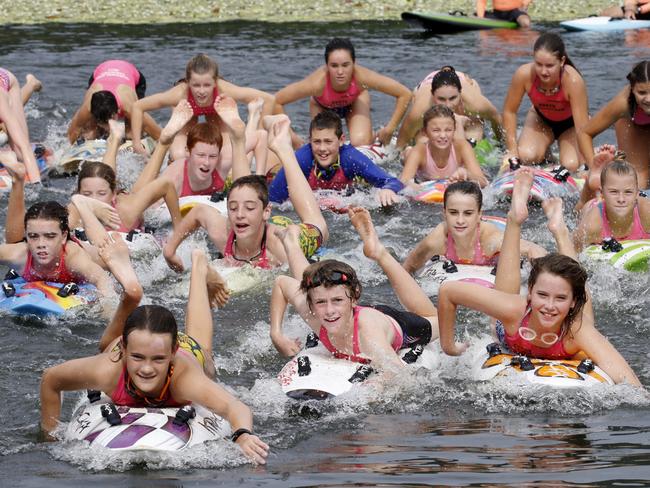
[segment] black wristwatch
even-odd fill
[[[232,434],[231,438],[232,442],[236,442],[241,435],[246,434],[253,435],[253,433],[251,430],[244,428],[239,428],[241,429],[238,429]]]

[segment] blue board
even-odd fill
[[[564,29],[571,31],[598,31],[602,32],[635,29],[650,28],[650,20],[631,20],[600,16],[601,17],[590,17],[568,21],[559,22]]]
[[[69,309],[89,303],[96,299],[96,288],[89,284],[78,284],[79,292],[63,298],[56,293],[66,284],[40,281],[34,282],[26,282],[21,278],[6,280],[2,283],[4,288],[8,283],[14,288],[15,294],[8,298],[5,293],[0,292],[0,310],[5,310],[15,314],[26,315],[60,315]]]

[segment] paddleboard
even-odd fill
[[[369,365],[336,358],[322,345],[315,334],[311,333],[307,338],[305,349],[292,359],[283,367],[278,376],[282,389],[289,397],[299,400],[305,400],[314,399],[321,400],[341,395],[365,381],[374,372]],[[407,356],[405,363],[412,359],[408,367],[433,369],[438,364],[438,356],[430,344],[416,349],[403,349],[398,352],[399,356],[403,358]]]
[[[414,12],[403,12],[401,16],[403,20],[412,25],[419,27],[436,34],[443,34],[475,30],[504,29],[514,29],[518,28],[518,24],[514,22],[505,21],[494,19],[488,17],[482,18],[470,15],[466,15],[458,11],[453,14]]]
[[[78,172],[83,161],[102,162],[105,153],[107,148],[107,141],[102,139],[95,139],[93,140],[88,140],[76,143],[64,151],[56,164],[53,168],[54,173],[58,175],[67,175],[74,174]],[[142,141],[150,154],[153,150],[156,143],[152,138],[146,136]],[[122,152],[127,151],[132,153],[132,141],[128,140],[120,146],[119,151]]]
[[[447,280],[454,281],[460,281],[477,284],[493,289],[496,275],[496,267],[492,266],[486,266],[462,264],[454,263],[443,256],[435,255],[416,275],[417,279],[427,283],[433,283],[439,286]]]
[[[444,194],[449,183],[447,179],[435,179],[433,180],[425,181],[418,184],[422,187],[417,194],[413,197],[416,201],[427,203],[442,203],[444,199]]]
[[[615,241],[613,245],[611,240],[602,244],[589,246],[584,250],[584,254],[591,260],[603,262],[607,262],[615,268],[633,272],[647,272],[649,269],[648,263],[650,259],[650,240],[631,240],[627,241]],[[616,245],[620,244],[620,250]]]
[[[569,31],[592,31],[607,32],[634,29],[650,28],[650,20],[632,20],[602,16],[590,17],[560,22],[560,26]]]
[[[396,147],[394,141],[387,146],[376,140],[373,144],[368,145],[356,146],[356,149],[365,155],[373,162],[378,165],[382,165],[398,159],[399,157],[399,152]]]
[[[25,315],[61,315],[67,310],[93,302],[97,298],[95,286],[88,284],[80,284],[76,285],[78,289],[76,293],[71,293],[66,296],[60,296],[66,294],[61,289],[69,285],[66,284],[40,281],[28,282],[21,278],[4,279],[2,286],[4,293],[0,293],[0,310],[5,310],[14,314]]]
[[[496,342],[487,346],[487,351],[478,358],[473,369],[473,377],[478,381],[487,381],[502,376],[509,376],[522,382],[548,386],[561,389],[568,388],[586,388],[601,384],[614,385],[612,379],[600,368],[587,359],[581,360],[552,360],[529,358],[508,353]]]
[[[540,169],[534,169],[533,184],[530,193],[530,200],[538,201],[542,201],[551,197],[556,196],[564,198],[577,198],[579,195],[579,190],[576,181],[568,174],[565,180],[559,179],[551,172]],[[494,179],[488,188],[497,198],[511,196],[514,184],[515,172],[509,171]]]
[[[102,394],[96,402],[84,401],[74,413],[65,433],[65,439],[69,441],[86,441],[93,447],[101,447],[119,451],[135,451],[139,450],[158,451],[177,451],[210,441],[222,439],[230,434],[230,425],[222,418],[202,406],[194,404],[181,408],[139,408],[113,405],[108,397]],[[102,414],[102,410],[111,414],[106,417]],[[109,420],[116,424],[112,426]]]

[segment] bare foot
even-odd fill
[[[109,137],[121,143],[124,138],[126,130],[124,121],[120,121],[112,119],[109,119],[108,123],[110,132],[110,136]]]
[[[184,99],[179,102],[173,109],[171,117],[161,132],[159,139],[162,144],[171,144],[174,138],[193,117],[193,111],[188,101]]]
[[[528,218],[528,208],[527,206],[530,192],[533,182],[533,170],[529,167],[522,167],[516,171],[515,176],[510,210],[508,213],[508,219],[511,220],[520,225]]]
[[[600,191],[601,187],[600,179],[602,170],[605,166],[613,161],[615,156],[616,151],[614,145],[603,145],[598,148],[591,164],[587,178],[588,187],[595,192]]]
[[[290,121],[288,117],[285,116],[275,120],[268,131],[269,138],[268,141],[269,148],[275,152],[276,154],[283,149],[288,148],[292,150],[291,142]],[[284,164],[284,159],[280,158],[283,164]]]
[[[352,207],[348,209],[348,215],[357,232],[362,239],[364,245],[363,250],[365,256],[375,261],[379,260],[383,253],[387,252],[377,235],[370,215],[367,209],[359,207]]]
[[[84,206],[90,210],[104,226],[117,230],[122,224],[122,223],[117,210],[108,204],[95,199],[78,194],[76,194],[70,199],[77,207]]]
[[[276,123],[281,121],[286,120],[290,121],[289,117],[285,114],[277,114],[275,115],[265,115],[262,119],[263,128],[269,132],[271,131],[272,126]]]
[[[559,197],[550,197],[552,198],[546,199],[542,202],[542,206],[548,221],[548,228],[554,236],[558,231],[566,226],[563,215],[563,200]]]
[[[26,170],[23,164],[18,162],[16,154],[12,151],[0,151],[0,163],[2,163],[11,177],[14,184],[18,182],[24,182],[26,175]]]
[[[230,97],[219,96],[215,101],[214,108],[224,124],[233,137],[244,137],[245,131],[245,125],[239,115],[237,105],[234,99]]]
[[[209,301],[212,308],[216,307],[221,308],[225,306],[230,296],[230,291],[224,279],[212,266],[208,265],[207,270],[206,284],[208,292]]]
[[[247,125],[254,129],[258,128],[261,117],[261,113],[264,105],[264,100],[260,97],[258,97],[249,102],[247,106],[248,110],[248,118]]]
[[[184,266],[182,260],[176,253],[171,251],[169,244],[165,244],[163,248],[163,256],[166,261],[168,266],[174,271],[181,274],[184,270]]]
[[[93,243],[97,250],[99,255],[106,265],[109,270],[123,287],[126,293],[132,297],[137,297],[138,302],[141,298],[143,293],[142,287],[133,268],[130,258],[128,246],[122,237],[117,233],[106,233],[103,239],[98,242]]]
[[[40,80],[36,78],[33,74],[30,73],[25,76],[26,81],[26,85],[31,85],[33,91],[36,92],[40,92],[42,88],[42,84]]]

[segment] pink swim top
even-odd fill
[[[489,266],[493,266],[497,264],[498,253],[488,257],[482,251],[480,240],[480,223],[477,229],[473,256],[471,260],[462,259],[458,257],[455,247],[454,239],[449,231],[447,233],[447,241],[445,257],[455,263],[462,264]]]
[[[122,103],[118,93],[118,87],[121,85],[127,85],[134,90],[140,79],[140,74],[134,65],[122,60],[108,60],[96,67],[93,74],[93,83],[100,83],[103,90],[111,92],[114,96],[117,102],[118,108],[118,116],[123,117]]]
[[[650,114],[647,114],[641,107],[637,105],[634,113],[631,119],[636,125],[641,126],[646,126],[650,125]]]
[[[415,174],[420,181],[425,181],[437,179],[448,179],[459,167],[453,142],[450,147],[450,152],[444,167],[439,167],[431,154],[428,143],[425,148],[426,156],[426,164],[424,168],[420,167]]]
[[[213,91],[211,103],[207,106],[203,107],[199,106],[196,101],[188,84],[188,93],[187,100],[192,108],[194,116],[207,115],[216,115],[216,111],[214,107],[214,103],[217,98],[219,94],[216,85]]]
[[[321,326],[319,333],[319,338],[328,351],[329,351],[337,358],[366,364],[370,362],[368,358],[361,356],[359,341],[358,318],[359,312],[363,309],[372,307],[366,307],[356,306],[353,310],[353,354],[349,355],[338,351],[332,344],[330,340],[326,329]],[[401,327],[396,322],[393,318],[386,315],[390,320],[393,325],[395,332],[391,347],[397,352],[401,348],[403,341],[403,335]]]
[[[352,105],[362,92],[358,87],[354,75],[351,80],[349,86],[346,91],[341,92],[335,91],[332,86],[329,74],[326,75],[326,84],[322,94],[313,98],[322,106],[326,108],[337,108],[346,107]]]
[[[260,253],[254,258],[250,260],[244,260],[236,258],[234,254],[234,246],[236,241],[234,231],[231,230],[228,236],[226,244],[223,253],[224,257],[234,259],[235,261],[246,262],[257,268],[266,269],[271,269],[272,267],[267,256],[266,241],[266,233],[268,229],[266,227],[264,233],[260,247]]]
[[[85,279],[81,276],[68,270],[65,263],[66,244],[64,244],[59,261],[55,270],[48,274],[42,274],[37,272],[33,266],[33,258],[32,253],[28,251],[25,267],[22,274],[22,278],[27,282],[42,281],[46,281],[60,283],[84,283]]]
[[[6,69],[0,68],[0,87],[3,91],[8,92],[11,86],[9,73]]]
[[[543,347],[537,346],[522,337],[518,332],[512,336],[507,334],[504,328],[504,336],[507,347],[513,352],[535,358],[544,359],[565,359],[572,356],[566,352],[562,339],[558,339],[558,341],[549,347]],[[531,309],[527,308],[526,312],[521,322],[519,327],[528,327],[530,317]],[[500,321],[497,321],[497,328],[499,325],[503,326]]]
[[[216,191],[221,191],[224,187],[224,182],[216,168],[212,173],[212,180],[211,185],[204,189],[200,190],[194,190],[191,188],[188,174],[188,162],[186,158],[184,163],[183,176],[183,182],[181,191],[179,197],[202,195],[211,195]]]
[[[535,76],[533,83],[528,93],[528,95],[534,107],[545,117],[551,121],[558,122],[566,120],[572,117],[571,105],[566,96],[562,87],[560,74],[560,81],[559,90],[555,93],[551,95],[543,93],[539,90],[540,82],[539,77]]]
[[[601,227],[601,239],[603,240],[609,237],[614,237],[618,240],[627,240],[650,239],[650,233],[646,232],[643,227],[641,222],[638,204],[634,206],[633,222],[631,230],[629,234],[623,237],[614,236],[610,227],[606,213],[604,202],[600,202],[598,205],[601,213],[602,226]]]

